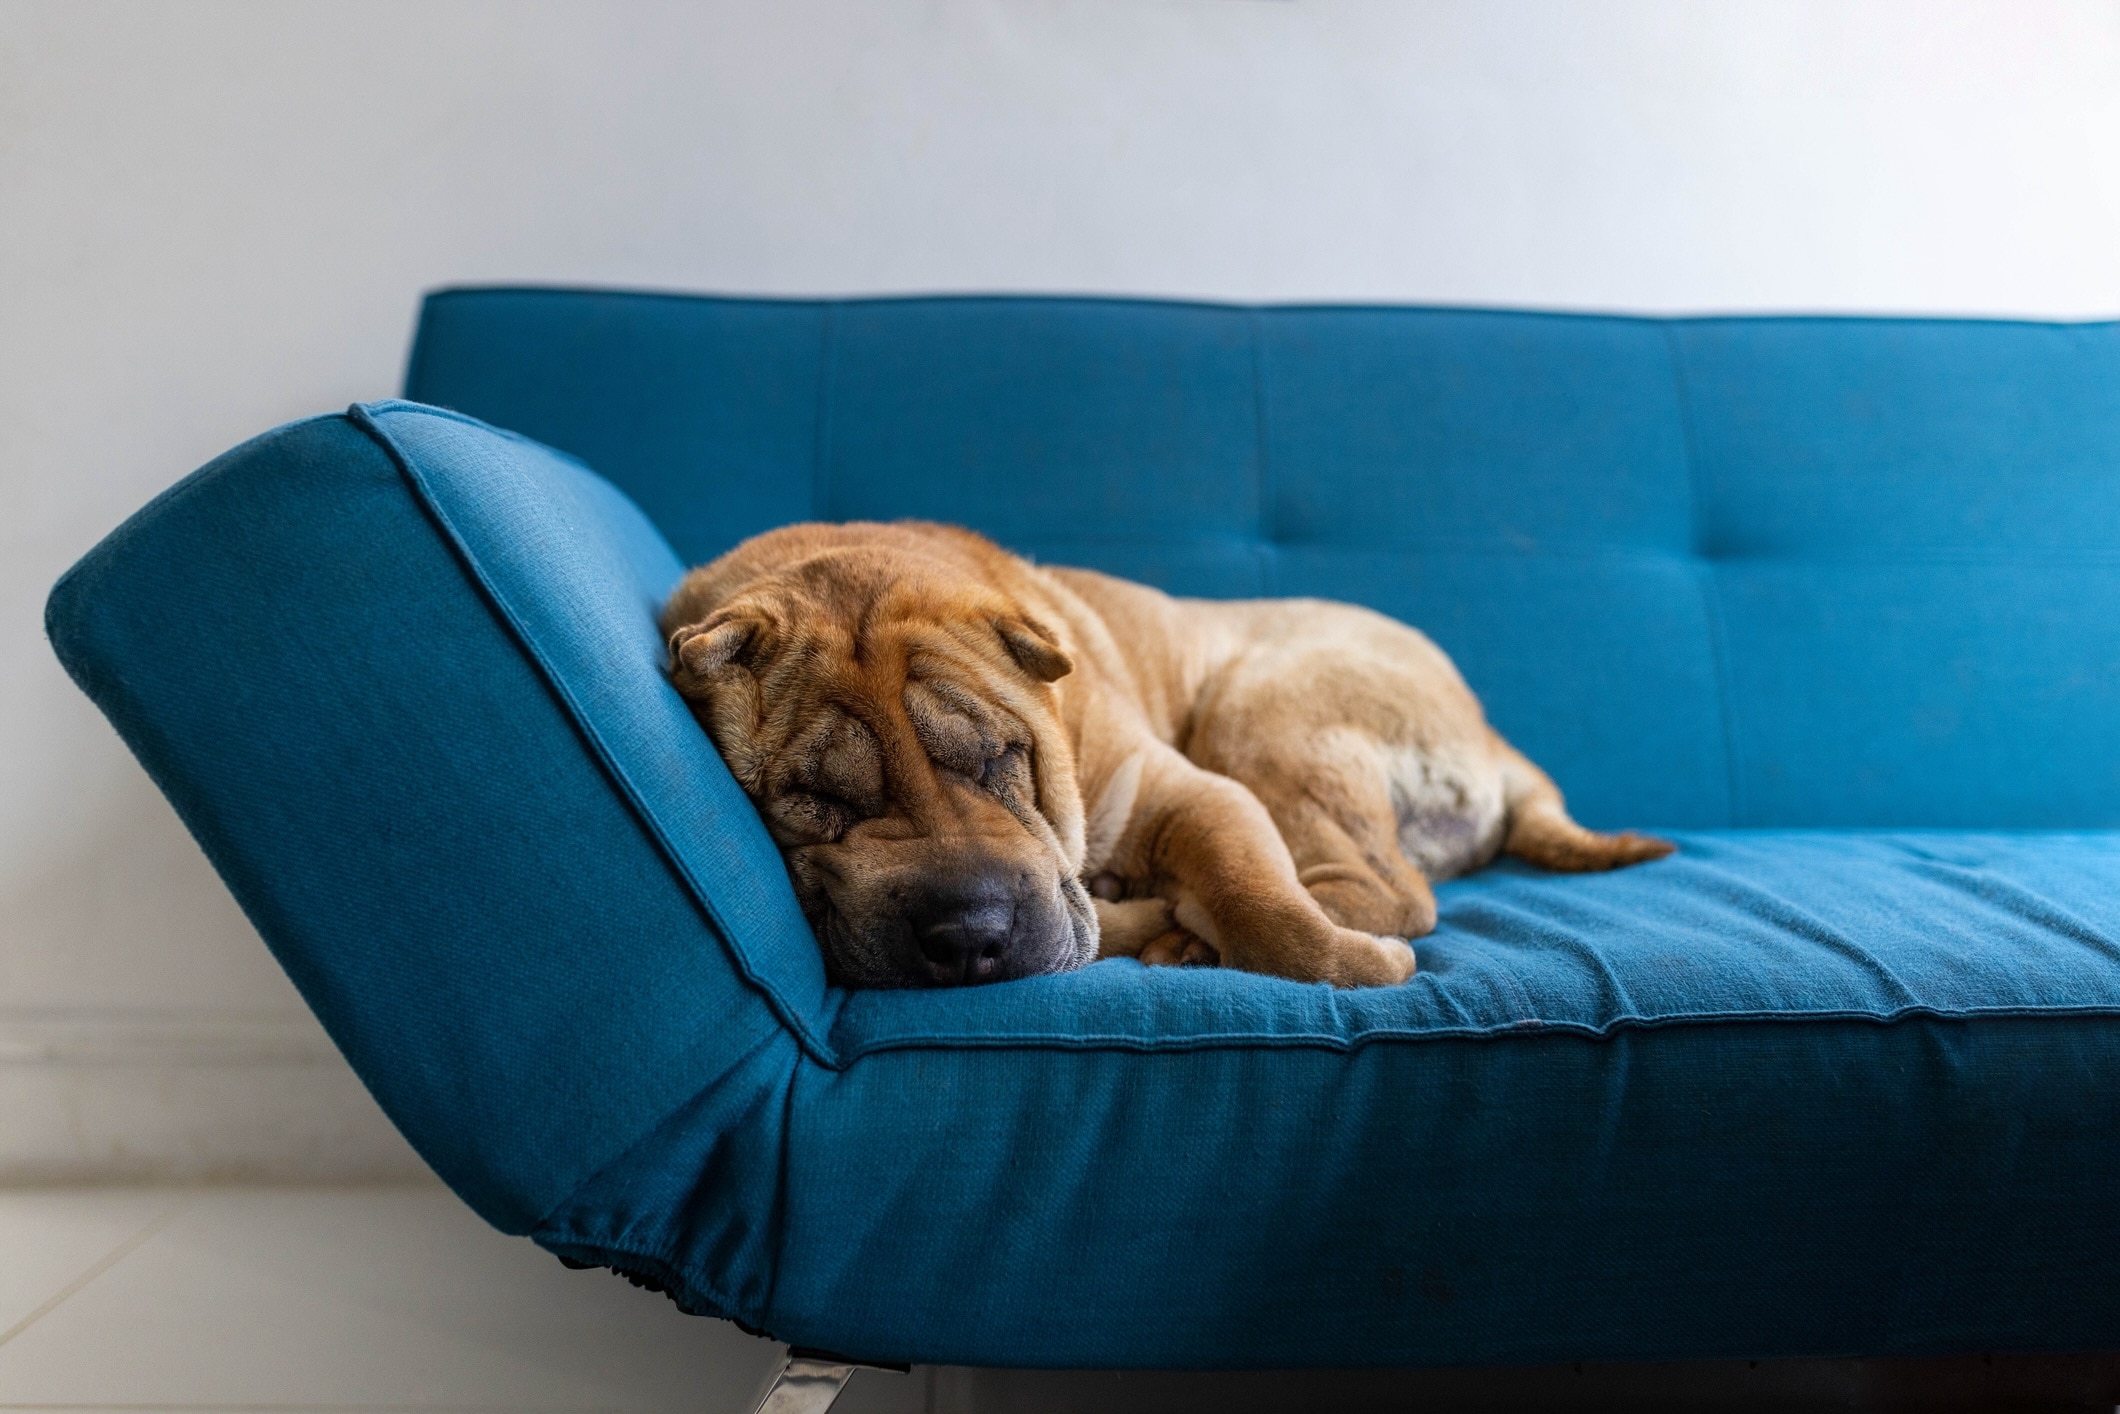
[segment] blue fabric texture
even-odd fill
[[[378,409],[288,426],[224,456],[149,506],[70,572],[52,594],[47,625],[63,660],[141,757],[375,1095],[436,1170],[491,1222],[521,1233],[648,1126],[785,1031],[740,962],[724,921],[759,927],[739,886],[708,912],[659,834],[681,841],[722,802],[712,746],[664,766],[699,789],[654,832],[617,789],[586,714],[624,692],[666,695],[651,609],[679,571],[652,528],[605,484],[548,450],[483,429],[467,444],[461,420]],[[559,676],[525,650],[477,579],[506,580],[508,556],[468,562],[385,437],[395,432],[414,450],[461,453],[446,472],[517,514],[515,553],[545,556],[553,592],[536,612],[556,662],[572,644],[612,680],[601,686]],[[761,835],[747,807],[720,847],[726,859]],[[658,729],[652,715],[627,711],[641,734]],[[754,863],[779,864],[762,841]]]
[[[223,457],[135,516],[61,581],[47,617],[60,657],[139,754],[394,1121],[480,1213],[563,1254],[657,1280],[689,1307],[860,1356],[985,1364],[1219,1367],[1910,1353],[2119,1347],[2120,965],[2120,559],[2120,333],[2111,327],[1861,320],[1642,320],[1459,311],[1235,308],[1092,300],[755,301],[498,289],[431,298],[407,383],[414,398],[286,427]],[[974,991],[845,994],[828,988],[770,841],[663,677],[652,610],[684,565],[788,519],[913,514],[971,523],[1023,551],[1203,593],[1321,593],[1372,604],[1430,630],[1588,820],[1678,831],[1677,857],[1613,875],[1564,879],[1505,864],[1440,890],[1441,921],[1407,987],[1350,994],[1229,972],[1148,970],[1126,962]]]
[[[1832,319],[1657,320],[1419,309],[1247,309],[1125,301],[996,299],[787,302],[475,289],[430,297],[408,379],[408,396],[461,409],[578,454],[644,507],[688,563],[790,519],[923,515],[974,525],[1024,553],[1209,595],[1318,594],[1372,605],[1419,625],[1452,654],[1504,732],[1559,780],[1578,816],[1595,825],[2068,827],[2120,825],[2120,530],[2120,326]]]
[[[1602,1038],[1626,1027],[1775,1019],[1894,1021],[1916,1015],[1957,1019],[2012,1015],[2115,1014],[2120,1003],[2120,832],[2018,834],[1749,831],[1679,833],[1680,855],[1657,866],[1589,876],[1548,875],[1510,860],[1441,888],[1439,929],[1419,945],[1420,971],[1404,987],[1342,991],[1217,970],[1201,976],[1117,962],[1003,989],[851,993],[837,1020],[832,1047],[842,1060],[913,1045],[1099,1045],[1152,1049],[1234,1042],[1345,1048],[1390,1038],[1493,1037],[1547,1031]]]

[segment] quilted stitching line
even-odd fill
[[[813,422],[811,513],[814,519],[832,519],[831,455],[833,399],[838,351],[838,310],[836,305],[828,304],[822,307],[819,335],[818,379],[813,410]]]
[[[1279,567],[1279,555],[1277,490],[1270,450],[1271,440],[1268,364],[1263,311],[1255,307],[1248,312],[1248,325],[1251,343],[1258,492],[1259,501],[1257,549],[1262,594],[1275,593]]]
[[[1729,670],[1724,620],[1714,567],[1705,556],[1704,501],[1699,478],[1699,461],[1691,397],[1674,323],[1664,322],[1661,328],[1672,373],[1673,387],[1679,415],[1690,506],[1691,557],[1716,679],[1730,825],[1741,825],[1745,819],[1737,757],[1736,709]]]

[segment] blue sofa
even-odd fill
[[[799,302],[476,288],[427,301],[403,400],[276,429],[195,473],[116,530],[54,589],[47,624],[60,657],[140,756],[385,1110],[462,1198],[498,1228],[664,1287],[686,1308],[857,1357],[996,1366],[1242,1368],[2120,1349],[2120,327],[1842,319],[1641,319],[1408,309],[1270,308],[1015,298]],[[1024,552],[1206,595],[1319,594],[1370,604],[1423,627],[1454,656],[1502,731],[1552,773],[1586,824],[1668,830],[1677,857],[1604,877],[1553,877],[1505,864],[1441,889],[1441,922],[1408,986],[1350,993],[1225,971],[1144,969],[1128,961],[966,992],[832,990],[768,837],[665,679],[653,611],[685,566],[784,521],[910,515],[967,523]]]

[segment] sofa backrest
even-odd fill
[[[426,302],[406,396],[461,410],[572,452],[631,494],[689,562],[790,520],[920,516],[966,524],[1044,562],[1087,565],[1203,596],[1320,595],[1366,603],[1421,627],[1454,656],[1502,731],[1553,773],[1584,820],[1597,824],[2083,827],[2120,824],[2120,326],[1813,318],[1666,320],[1400,308],[1249,308],[1117,300],[972,298],[816,302],[499,289],[440,292]]]

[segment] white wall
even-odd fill
[[[0,971],[0,1176],[400,1171],[410,1160],[334,1057],[165,806],[43,645],[39,607],[51,579],[121,517],[200,461],[279,420],[394,391],[418,292],[440,282],[531,280],[796,293],[988,289],[1493,303],[1649,310],[1814,309],[2091,315],[2120,310],[2120,7],[2063,0],[1607,0],[1327,0],[761,0],[713,4],[0,2]]]

